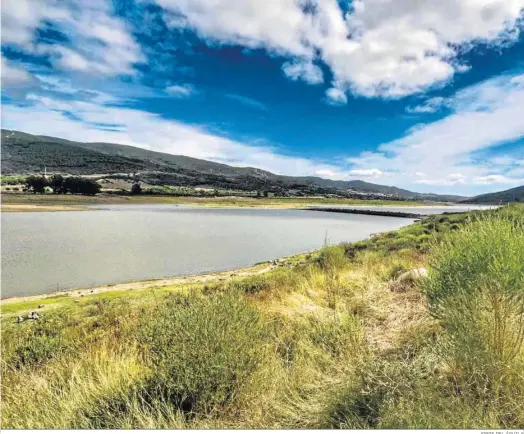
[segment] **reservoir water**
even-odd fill
[[[374,233],[397,229],[412,222],[411,219],[360,215],[327,213],[299,210],[202,208],[167,205],[111,205],[88,211],[2,213],[1,298],[132,281],[218,271],[240,267],[320,248],[326,239],[330,244],[363,239]]]

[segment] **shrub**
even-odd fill
[[[28,321],[21,325],[21,329],[14,339],[17,343],[12,350],[4,352],[6,366],[15,369],[20,369],[23,367],[35,367],[72,350],[72,346],[63,336],[59,327],[62,319],[58,317],[56,318],[43,318],[34,323]]]
[[[139,183],[138,182],[134,182],[131,187],[131,191],[130,191],[132,195],[138,195],[142,193],[142,189]]]
[[[463,379],[470,382],[479,391],[499,393],[509,386],[517,371],[523,348],[524,326],[524,219],[513,219],[502,213],[480,216],[459,231],[451,232],[441,244],[435,245],[431,261],[430,278],[426,282],[424,289],[428,300],[430,313],[441,322],[447,337],[443,350],[448,359],[462,375]]]
[[[272,287],[269,280],[266,276],[255,276],[253,277],[247,278],[237,281],[232,282],[229,287],[234,290],[250,294],[253,294],[268,290]]]
[[[169,299],[158,308],[153,318],[142,324],[140,338],[153,369],[154,375],[150,382],[176,405],[187,412],[209,412],[233,399],[260,364],[264,348],[265,332],[259,313],[248,305],[241,295],[234,293],[218,294],[183,301],[179,298]]]
[[[347,258],[345,254],[345,248],[341,246],[337,246],[333,247],[325,247],[321,250],[317,261],[322,270],[329,274],[334,273],[348,265]]]

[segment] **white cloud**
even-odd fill
[[[434,179],[426,179],[416,180],[415,183],[419,184],[434,185],[447,186],[451,186],[459,184],[466,184],[466,177],[460,173],[454,173],[448,175],[444,178]]]
[[[285,62],[282,68],[285,75],[295,81],[301,79],[305,81],[310,84],[319,84],[323,82],[323,74],[321,69],[310,61],[296,61],[292,62]]]
[[[247,97],[242,95],[227,93],[229,94],[225,94],[226,97],[233,100],[237,101],[245,105],[259,110],[266,111],[267,111],[267,107],[261,102],[252,98]]]
[[[512,184],[524,182],[524,178],[518,179],[513,178],[509,178],[503,175],[488,175],[486,176],[481,176],[475,177],[474,182],[478,184],[484,184],[482,185],[491,184]]]
[[[173,85],[166,87],[165,91],[170,95],[176,98],[186,98],[190,96],[195,93],[195,91],[192,85],[186,84],[182,84],[184,85]]]
[[[434,113],[438,111],[442,107],[447,103],[447,99],[442,97],[434,97],[427,100],[422,104],[414,107],[409,107],[405,110],[409,113]]]
[[[316,170],[314,174],[322,177],[332,178],[336,176],[335,172],[334,172],[331,170],[325,170],[320,169],[322,170]]]
[[[22,67],[18,66],[4,58],[3,54],[0,58],[1,66],[1,78],[2,88],[5,89],[12,87],[21,86],[29,84],[33,82],[32,76]]]
[[[496,44],[517,39],[524,0],[418,0],[354,0],[348,13],[344,13],[336,0],[311,1],[307,9],[302,1],[286,0],[266,2],[262,8],[259,0],[232,1],[228,0],[155,0],[165,9],[169,25],[193,28],[202,37],[214,43],[241,45],[251,48],[261,48],[291,58],[293,62],[322,61],[331,71],[338,88],[370,97],[382,96],[397,97],[416,93],[452,78],[454,74],[466,71],[469,67],[460,61],[460,54],[477,43]],[[309,79],[309,74],[290,73],[291,78]]]
[[[449,99],[451,114],[435,122],[422,125],[415,129],[408,131],[405,136],[397,140],[380,145],[376,152],[365,152],[348,160],[357,170],[372,167],[385,171],[394,168],[397,173],[416,174],[413,178],[396,175],[391,178],[395,183],[406,186],[411,183],[427,185],[473,185],[476,179],[489,179],[493,182],[518,184],[523,179],[514,172],[511,177],[505,173],[510,166],[501,164],[495,168],[489,157],[472,158],[479,153],[487,154],[493,148],[506,142],[514,141],[524,137],[524,85],[521,80],[524,75],[504,75],[464,89]],[[499,177],[483,178],[491,175],[499,175]],[[502,164],[508,161],[497,160]]]
[[[376,178],[385,175],[386,173],[378,169],[374,168],[372,169],[354,169],[349,171],[348,174],[352,177],[371,177]]]
[[[347,97],[344,91],[339,88],[335,87],[330,88],[325,91],[326,96],[326,102],[331,105],[343,105],[347,104]]]
[[[107,75],[134,74],[134,64],[144,60],[139,46],[134,40],[124,22],[112,14],[111,3],[105,0],[93,0],[77,2],[66,0],[3,0],[2,5],[2,44],[10,45],[29,54],[44,55],[49,56],[54,65],[63,69]],[[56,30],[63,32],[70,39],[70,44],[56,41],[52,44],[37,41],[37,30],[50,25]]]

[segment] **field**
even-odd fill
[[[83,205],[102,204],[172,204],[223,207],[249,207],[272,208],[298,208],[310,205],[328,205],[332,204],[343,205],[362,205],[409,206],[424,205],[420,202],[381,200],[368,200],[313,197],[296,198],[298,197],[282,198],[271,197],[267,198],[254,198],[230,196],[224,197],[153,196],[143,195],[135,196],[101,195],[97,196],[38,194],[2,194],[2,211],[9,211],[22,209],[39,211],[38,207],[46,207],[40,210],[49,210],[53,207],[77,207]]]
[[[282,261],[261,274],[214,279],[78,296],[64,295],[2,304],[2,428],[500,428],[521,428],[524,420],[524,207],[516,205],[493,211],[430,217],[398,231],[378,235],[366,241],[333,247]],[[41,318],[17,323],[17,317],[36,310]]]

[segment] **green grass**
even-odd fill
[[[9,428],[517,428],[524,425],[523,337],[519,334],[523,316],[523,207],[515,206],[494,212],[429,218],[408,227],[352,245],[327,247],[263,274],[212,282],[50,299],[38,302],[20,302],[2,305],[2,427]],[[430,278],[399,283],[398,276],[408,270],[423,266],[430,269]],[[16,324],[15,317],[36,308],[42,319]]]

